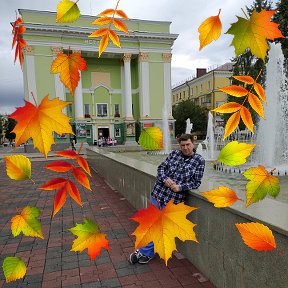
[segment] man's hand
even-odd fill
[[[174,192],[179,192],[179,190],[180,190],[178,185],[174,182],[174,184],[169,188]]]

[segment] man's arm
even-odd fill
[[[166,161],[164,161],[158,166],[157,171],[157,179],[160,180],[160,181],[165,183],[168,178],[166,175],[168,168],[169,162],[170,162],[172,158],[172,153],[174,152],[171,152],[165,160]]]
[[[178,184],[179,188],[179,192],[184,191],[195,189],[196,189],[201,185],[201,181],[204,173],[205,164],[205,160],[203,158],[197,167],[195,172],[193,176],[189,177],[189,179],[186,183]]]

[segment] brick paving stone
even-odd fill
[[[72,180],[80,191],[83,208],[76,203],[69,195],[62,209],[52,218],[54,199],[57,191],[48,191],[36,189],[51,179],[59,177],[59,173],[41,168],[46,165],[53,162],[48,157],[48,161],[32,161],[32,177],[37,185],[23,181],[12,181],[7,175],[4,165],[0,165],[0,187],[6,187],[5,192],[0,194],[0,266],[6,257],[11,256],[21,257],[27,267],[27,272],[24,278],[5,284],[5,279],[2,268],[0,271],[0,287],[11,288],[34,287],[41,288],[56,288],[64,287],[71,288],[124,287],[128,288],[137,287],[141,288],[146,287],[175,287],[210,288],[215,287],[208,281],[199,284],[197,277],[193,277],[193,273],[201,273],[182,255],[173,252],[173,257],[168,260],[168,267],[158,255],[146,265],[133,265],[128,262],[129,255],[133,252],[135,245],[135,236],[131,235],[139,224],[129,218],[139,212],[116,190],[107,184],[105,180],[91,169],[92,177],[89,179],[92,193],[76,181]],[[77,237],[67,230],[75,225],[84,223],[83,217],[86,217],[98,223],[101,230],[109,241],[110,252],[103,248],[98,256],[91,262],[86,248],[82,253],[71,251],[73,242]],[[27,206],[39,208],[42,213],[37,219],[41,222],[44,239],[28,237],[21,233],[15,238],[11,232],[11,218],[17,214],[16,205],[20,211]],[[69,177],[64,172],[61,177]],[[73,163],[71,159],[67,159],[68,162]]]

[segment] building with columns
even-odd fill
[[[133,19],[129,20],[121,19],[128,28],[129,35],[113,28],[119,37],[122,48],[117,47],[110,41],[106,49],[98,59],[98,51],[100,38],[87,38],[91,33],[98,29],[107,26],[91,25],[98,16],[89,16],[83,15],[76,21],[72,23],[56,23],[57,13],[53,12],[19,9],[19,13],[22,17],[26,30],[23,36],[28,46],[23,49],[24,56],[23,67],[25,100],[34,103],[31,93],[32,91],[39,104],[48,93],[50,101],[57,96],[60,100],[73,102],[61,111],[71,118],[70,122],[77,137],[77,142],[86,142],[92,144],[101,137],[118,139],[118,143],[134,143],[143,128],[154,126],[162,127],[162,109],[167,106],[170,134],[174,136],[174,120],[172,116],[171,101],[171,48],[178,35],[170,33],[170,22],[141,20]],[[78,51],[87,63],[87,71],[80,71],[80,80],[75,92],[74,99],[69,91],[60,80],[60,74],[54,74],[50,73],[52,62],[60,52],[67,53],[70,46],[70,53]],[[56,144],[61,142],[69,143],[71,135],[54,135]]]

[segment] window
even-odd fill
[[[210,82],[209,80],[208,82],[208,90],[210,90],[211,89]]]
[[[120,117],[120,108],[119,104],[115,104],[114,107],[115,112],[114,117]]]
[[[217,108],[225,103],[224,101],[217,101],[216,104],[216,108]],[[217,112],[216,115],[223,115],[223,113],[221,113]]]
[[[175,101],[175,95],[173,95],[173,104]]]
[[[68,113],[69,115],[67,116],[72,117],[73,117],[72,114],[72,104],[69,104],[68,107],[68,111],[69,109]]]
[[[86,131],[86,136],[87,138],[91,138],[91,131],[92,130],[88,129]]]
[[[97,117],[105,117],[109,116],[107,114],[107,104],[97,104]]]
[[[193,96],[193,88],[191,88],[191,96]]]
[[[176,100],[177,102],[178,100],[178,95],[177,93]]]
[[[120,128],[116,128],[115,131],[115,137],[120,137],[121,136],[121,132]]]
[[[198,86],[196,86],[196,95],[198,95]]]
[[[89,104],[84,104],[84,109],[85,113],[84,111],[85,117],[85,118],[90,117]]]
[[[181,101],[182,92],[180,92],[180,99]]]
[[[200,94],[203,90],[203,86],[204,85],[200,84]]]
[[[186,93],[185,92],[187,91],[183,91],[183,99],[185,99],[185,95]]]

